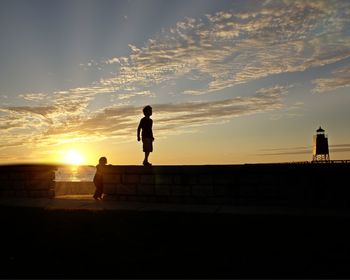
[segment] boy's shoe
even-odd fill
[[[146,166],[152,166],[152,164],[148,162],[145,162],[144,160],[143,165]]]
[[[96,200],[98,200],[98,196],[94,195],[93,194],[93,198]]]

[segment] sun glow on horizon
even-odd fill
[[[81,154],[81,153],[75,150],[68,150],[64,155],[63,159],[64,163],[72,165],[80,165],[84,163],[85,161],[84,157]]]

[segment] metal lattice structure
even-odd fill
[[[329,162],[330,160],[328,143],[328,139],[326,135],[325,134],[325,130],[323,130],[320,126],[316,131],[316,135],[314,135],[313,140],[313,157],[312,161],[315,162]]]

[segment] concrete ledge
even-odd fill
[[[60,181],[56,181],[55,184],[55,194],[56,196],[65,195],[88,195],[92,196],[95,190],[95,186],[93,182],[82,182]]]

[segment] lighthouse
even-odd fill
[[[316,135],[313,136],[313,162],[329,162],[330,160],[328,143],[328,139],[325,134],[325,130],[321,128],[321,125],[316,131]]]

